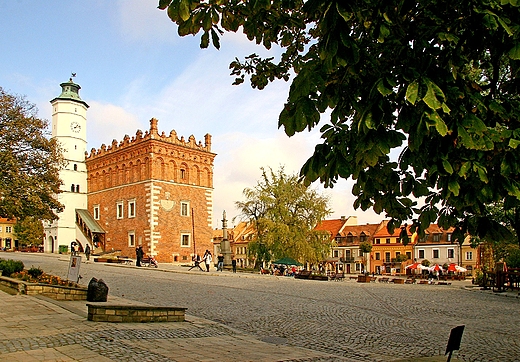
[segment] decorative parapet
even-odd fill
[[[140,130],[137,131],[135,136],[131,138],[127,135],[124,136],[123,140],[119,142],[114,139],[109,147],[103,143],[99,149],[92,148],[90,154],[85,153],[86,159],[96,158],[95,157],[107,155],[151,139],[156,140],[183,147],[185,147],[204,152],[211,152],[211,134],[206,134],[204,138],[204,146],[201,141],[197,142],[193,135],[190,136],[186,142],[184,135],[179,139],[175,130],[170,131],[169,135],[167,136],[164,131],[159,135],[157,125],[159,121],[153,117],[150,121],[150,129],[144,132],[144,133]]]

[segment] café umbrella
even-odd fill
[[[300,266],[304,265],[295,260],[289,257],[285,257],[280,259],[272,262],[274,263],[272,264],[287,265],[293,265]]]
[[[432,271],[443,271],[443,269],[439,264],[435,264],[434,266],[429,269]]]
[[[420,263],[415,263],[410,265],[409,265],[405,267],[405,269],[416,270],[421,270],[428,269],[428,268]]]
[[[467,270],[467,269],[460,266],[454,263],[451,263],[448,267],[447,271],[450,272],[466,272]]]

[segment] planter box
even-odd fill
[[[371,279],[371,276],[359,275],[358,278],[357,282],[360,283],[369,283]]]
[[[72,301],[83,300],[87,300],[87,287],[73,287],[57,285],[53,285],[40,283],[30,283],[22,281],[18,279],[6,277],[0,277],[0,284],[14,290],[19,294],[32,295],[42,295],[55,300],[67,300]]]
[[[129,323],[169,322],[185,322],[185,310],[188,308],[176,307],[168,307],[141,305],[114,305],[106,303],[92,304],[88,304],[88,320],[98,322]]]

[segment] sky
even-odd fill
[[[175,131],[186,139],[191,135],[204,143],[204,134],[212,134],[212,152],[217,154],[214,163],[213,228],[222,228],[222,212],[226,211],[229,226],[239,213],[234,202],[244,200],[242,190],[255,187],[260,178],[262,167],[277,170],[282,166],[287,174],[298,173],[320,139],[319,126],[310,132],[306,131],[289,138],[282,129],[278,129],[278,116],[288,96],[289,83],[277,80],[261,91],[252,89],[247,81],[239,86],[232,86],[234,78],[230,75],[229,64],[236,58],[242,59],[252,53],[277,56],[279,49],[266,50],[250,42],[242,34],[226,33],[221,39],[221,49],[199,49],[200,36],[178,37],[176,25],[169,20],[165,11],[157,10],[158,0],[91,0],[87,1],[53,0],[40,1],[24,0],[0,0],[0,86],[8,92],[26,96],[27,100],[37,105],[40,118],[51,119],[50,101],[61,93],[60,83],[68,81],[72,73],[77,73],[73,81],[81,85],[80,96],[90,106],[87,112],[87,149],[98,149],[103,144],[110,145],[114,139],[121,142],[125,135],[134,136],[138,130],[148,130],[151,117],[158,119],[159,133]],[[378,223],[385,216],[353,209],[352,180],[341,180],[333,189],[324,189],[318,182],[311,186],[330,199],[331,219],[343,216],[357,216],[359,223]]]

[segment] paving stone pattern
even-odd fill
[[[104,279],[110,289],[109,294],[157,305],[172,305],[188,308],[187,314],[211,320],[248,333],[261,340],[305,348],[335,356],[334,358],[316,357],[308,361],[393,361],[402,359],[444,355],[450,329],[461,324],[466,326],[460,350],[456,355],[460,361],[520,361],[520,340],[518,334],[520,299],[497,295],[490,292],[470,291],[461,288],[464,283],[449,285],[400,285],[376,283],[358,283],[354,281],[332,282],[312,281],[262,275],[243,275],[226,272],[220,273],[184,272],[187,268],[161,266],[167,271],[89,264],[82,267],[82,276],[87,282],[92,276]],[[55,267],[57,272],[59,266],[50,262],[43,269]]]

